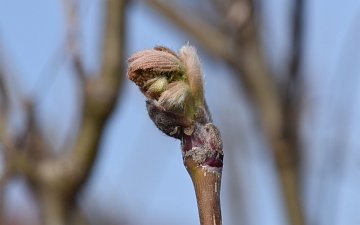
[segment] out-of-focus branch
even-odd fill
[[[296,0],[295,3],[293,17],[293,31],[292,36],[293,48],[292,59],[290,63],[290,75],[292,79],[296,79],[297,75],[298,77],[299,67],[301,62],[300,61],[302,57],[303,37],[303,21],[304,1],[302,0]]]
[[[237,6],[243,8],[243,12],[248,12],[248,18],[242,18],[237,34],[236,38],[234,43],[230,44],[233,37],[227,34],[222,33],[218,27],[214,27],[195,13],[187,13],[190,9],[185,9],[178,5],[174,6],[163,0],[145,0],[150,4],[186,31],[198,39],[201,44],[212,53],[221,57],[237,70],[241,80],[250,94],[258,105],[258,113],[264,129],[272,148],[273,148],[278,169],[290,219],[293,225],[298,225],[303,224],[302,210],[300,206],[297,178],[296,156],[294,145],[291,141],[287,132],[289,130],[288,125],[284,120],[286,111],[284,109],[284,100],[264,60],[255,17],[254,10],[253,1],[249,0],[241,1],[241,4],[236,4],[240,1],[233,1]]]
[[[190,11],[184,8],[180,5],[170,5],[167,1],[159,0],[146,0],[150,5],[154,7],[194,37],[208,50],[213,54],[221,57],[237,70],[239,75],[245,86],[255,99],[262,111],[268,112],[263,115],[263,122],[267,130],[271,130],[273,135],[281,133],[281,117],[280,102],[277,95],[275,84],[263,61],[255,32],[255,24],[247,23],[249,25],[244,29],[243,42],[240,47],[235,43],[231,44],[232,37],[222,32],[216,27],[206,21],[195,13],[185,13]]]
[[[8,115],[9,109],[9,94],[5,79],[2,68],[0,66],[0,95],[1,99],[0,116],[0,142],[4,151],[5,151],[9,148],[11,148],[11,142],[9,137],[8,136],[6,127],[6,123]]]
[[[4,206],[5,186],[5,184],[10,175],[12,171],[12,168],[9,163],[6,163],[3,168],[3,172],[0,177],[0,224],[5,224],[5,220],[4,211],[5,207]]]
[[[300,196],[299,189],[299,176],[297,159],[299,154],[298,131],[298,122],[300,111],[299,81],[300,65],[302,57],[303,41],[303,18],[304,4],[303,0],[296,0],[293,11],[292,44],[293,47],[292,52],[292,58],[289,67],[289,72],[288,81],[285,92],[284,105],[284,124],[287,124],[284,128],[285,137],[287,142],[288,148],[277,156],[284,165],[287,169],[282,169],[283,173],[281,178],[286,185],[284,189],[287,203],[292,224],[298,224],[300,225],[305,224],[304,216],[299,197]],[[295,196],[295,191],[298,191],[297,196]],[[285,156],[281,155],[280,154],[284,154]]]
[[[10,107],[10,100],[9,96],[10,96],[8,85],[5,79],[4,71],[0,61],[0,99],[1,103],[0,108],[0,141],[3,157],[3,172],[0,176],[0,223],[3,224],[5,223],[4,210],[4,198],[5,184],[11,174],[14,173],[16,156],[14,156],[15,152],[15,145],[13,141],[9,135],[7,131],[7,124]]]
[[[78,23],[78,14],[77,5],[75,1],[73,0],[63,0],[64,10],[64,12],[65,16],[64,16],[67,29],[67,41],[66,39],[67,44],[67,48],[70,53],[72,61],[76,74],[83,82],[86,77],[86,73],[84,69],[83,64],[81,60],[81,55],[79,39],[78,34],[79,30]]]
[[[171,5],[168,1],[158,0],[143,0],[152,6],[163,14],[193,36],[198,39],[200,44],[214,54],[219,56],[229,61],[233,58],[232,54],[229,50],[231,47],[226,36],[220,31],[216,29],[209,24],[204,20],[193,13],[186,13],[190,9],[186,9],[180,5]]]
[[[0,223],[5,225],[4,208],[4,198],[5,184],[8,178],[12,172],[12,159],[11,154],[13,151],[13,144],[10,139],[7,132],[7,126],[6,122],[8,117],[9,107],[9,94],[7,86],[5,79],[4,71],[2,66],[2,62],[0,60],[0,140],[1,148],[3,156],[3,172],[0,176]]]
[[[121,86],[123,64],[122,64],[124,17],[125,0],[108,0],[106,3],[106,29],[104,39],[104,44],[102,68],[98,77],[91,80],[86,78],[77,47],[77,37],[69,34],[68,39],[69,47],[76,49],[71,49],[72,58],[76,71],[83,83],[79,88],[82,88],[84,101],[81,122],[76,141],[72,150],[67,156],[57,158],[48,155],[39,159],[34,159],[38,163],[32,163],[33,159],[30,155],[26,155],[20,162],[21,167],[32,184],[39,198],[42,209],[43,223],[57,225],[69,224],[69,216],[78,190],[87,178],[89,174],[97,154],[101,137],[107,120],[113,111]],[[37,129],[31,129],[35,131],[25,146],[28,150],[24,152],[33,152],[35,148],[39,150],[50,148],[42,138]],[[75,33],[76,29],[72,27],[75,22],[76,13],[74,3],[69,0],[67,2],[70,13],[69,25],[70,33]]]
[[[107,0],[107,13],[106,28],[104,40],[104,46],[102,68],[100,76],[93,80],[88,80],[85,85],[84,94],[84,101],[83,116],[80,129],[77,140],[74,147],[74,150],[70,158],[84,169],[88,170],[92,164],[96,154],[103,128],[107,119],[110,115],[114,108],[122,82],[123,60],[124,11],[126,0]]]

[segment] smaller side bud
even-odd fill
[[[157,128],[167,135],[175,138],[180,139],[181,133],[185,132],[184,131],[184,130],[189,131],[193,125],[193,121],[189,120],[186,116],[169,111],[163,108],[156,100],[148,98],[146,101],[146,105],[149,116],[152,121],[153,121]]]

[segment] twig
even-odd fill
[[[222,142],[219,130],[214,126],[204,97],[203,82],[203,76],[201,70],[200,61],[197,55],[195,48],[187,44],[180,49],[178,55],[166,47],[158,46],[151,50],[144,50],[134,54],[128,59],[129,65],[127,73],[127,77],[140,87],[140,89],[147,98],[146,103],[149,116],[155,124],[161,131],[170,136],[181,140],[182,155],[184,164],[193,182],[197,200],[200,222],[203,225],[221,225],[220,191],[223,160]]]
[[[53,157],[51,156],[39,159],[34,164],[31,155],[26,155],[21,159],[19,163],[22,169],[31,183],[40,200],[40,204],[42,208],[43,224],[57,224],[59,225],[68,224],[68,217],[77,192],[87,179],[97,154],[99,145],[107,119],[113,111],[121,87],[122,69],[123,36],[124,22],[125,0],[108,0],[106,7],[106,31],[104,39],[104,45],[102,69],[98,77],[95,80],[83,79],[84,85],[81,86],[84,96],[83,111],[78,135],[73,148],[70,153],[62,157]],[[35,129],[25,146],[28,149],[25,153],[33,149],[49,149],[39,132]],[[80,61],[80,56],[75,54],[75,57]]]
[[[6,123],[8,115],[9,107],[9,94],[4,75],[2,66],[0,63],[0,94],[1,98],[0,117],[0,142],[2,145],[4,151],[9,148],[12,145],[10,139],[7,134]]]
[[[76,72],[76,74],[83,82],[86,78],[86,73],[84,69],[82,61],[81,62],[80,46],[78,38],[79,27],[78,26],[78,11],[76,7],[77,6],[75,1],[73,0],[63,0],[64,10],[64,12],[65,16],[64,16],[67,27],[67,46],[68,50],[70,53],[74,68]]]
[[[4,162],[3,168],[3,172],[0,176],[0,223],[3,224],[5,223],[4,212],[4,196],[5,184],[10,175],[13,173],[13,166],[14,158],[13,154],[15,149],[14,148],[14,144],[9,136],[7,132],[7,125],[6,123],[8,116],[9,109],[10,105],[8,88],[6,83],[3,68],[0,60],[0,95],[1,99],[0,116],[0,141],[3,154],[3,164]]]
[[[238,75],[245,87],[257,104],[259,117],[270,144],[273,149],[281,180],[284,195],[287,203],[288,211],[290,216],[291,224],[303,224],[303,216],[299,196],[299,186],[297,182],[297,177],[296,154],[294,154],[294,144],[288,134],[289,126],[284,120],[285,116],[283,100],[272,76],[262,56],[261,45],[257,29],[253,6],[254,2],[250,0],[245,1],[250,8],[247,12],[250,12],[249,17],[238,32],[236,41],[232,46],[228,44],[232,38],[226,34],[222,34],[218,28],[211,25],[194,13],[190,15],[183,13],[187,11],[179,6],[175,7],[171,6],[168,2],[160,0],[145,0],[186,31],[193,35],[202,44],[213,53],[223,58],[238,71]],[[198,29],[200,27],[205,29]]]
[[[124,22],[124,13],[126,1],[124,0],[107,0],[107,12],[106,31],[104,41],[104,46],[102,68],[100,76],[93,80],[86,81],[84,92],[84,110],[79,133],[71,158],[76,159],[77,163],[80,163],[80,167],[88,170],[92,164],[96,154],[102,131],[106,121],[115,106],[116,100],[121,89],[122,79],[122,73],[123,63],[122,65]]]

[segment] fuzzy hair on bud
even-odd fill
[[[194,97],[196,105],[199,106],[204,105],[204,98],[203,79],[204,81],[203,75],[201,69],[200,60],[197,54],[197,52],[196,48],[188,44],[187,44],[180,48],[179,53],[180,57],[182,61],[185,65],[186,71],[186,73],[191,91]]]
[[[158,101],[166,110],[179,113],[179,112],[185,114],[193,114],[194,109],[193,104],[192,97],[189,86],[183,82],[179,81],[169,84],[167,90],[163,92]]]
[[[174,51],[162,46],[157,46],[153,49],[140,51],[132,55],[128,60],[129,65],[126,76],[138,86],[142,92],[148,99],[148,109],[151,109],[151,112],[169,112],[174,113],[177,117],[182,116],[186,117],[188,121],[193,121],[203,114],[203,110],[206,104],[204,99],[203,76],[201,69],[200,60],[197,54],[197,50],[193,46],[186,44],[180,48],[178,56]],[[162,122],[164,117],[158,117],[150,116],[153,120],[156,119],[156,123],[159,129],[171,136],[169,132],[178,129],[172,125],[168,127],[160,127],[166,124]],[[173,122],[167,124],[174,124]],[[182,128],[187,129],[187,127]]]
[[[145,84],[143,88],[145,90],[147,90],[146,93],[147,96],[150,97],[157,99],[160,97],[161,93],[165,91],[167,87],[168,83],[167,78],[164,76],[160,77],[158,77],[148,80]]]
[[[165,50],[164,51],[165,47],[158,47],[153,50],[143,50],[136,53],[131,56],[128,60],[129,65],[128,70],[126,76],[140,87],[143,88],[146,82],[156,77],[165,75],[169,76],[170,80],[177,76],[181,76],[184,72],[182,66],[181,60],[170,50]]]

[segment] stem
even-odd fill
[[[190,136],[183,134],[182,137],[182,149],[184,164],[192,180],[196,195],[200,221],[201,225],[221,225],[222,223],[221,217],[220,194],[221,180],[223,161],[222,143],[219,131],[211,122],[206,124],[195,124],[194,132]]]
[[[42,224],[61,225],[65,225],[66,223],[66,218],[68,204],[67,206],[66,201],[59,195],[53,192],[45,190],[43,190],[40,194],[40,200],[42,208]]]
[[[220,194],[222,167],[215,168],[208,166],[198,166],[191,156],[184,159],[184,164],[188,171],[193,183],[195,191],[197,202],[199,214],[200,221],[201,225],[222,225],[221,217]]]

